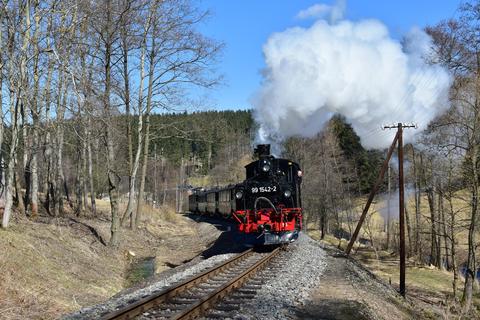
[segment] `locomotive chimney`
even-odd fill
[[[264,158],[270,156],[270,144],[259,144],[254,150],[254,154],[258,156],[259,159]]]

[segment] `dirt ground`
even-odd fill
[[[165,274],[171,269],[201,255],[206,257],[232,250],[232,243],[225,240],[227,233],[220,231],[230,226],[198,217],[189,217],[173,213],[167,208],[159,210],[148,208],[145,212],[146,219],[138,230],[121,229],[121,242],[118,248],[111,248],[105,245],[108,241],[110,232],[109,215],[101,214],[95,218],[69,216],[54,218],[44,216],[32,221],[16,213],[9,229],[0,231],[0,319],[53,319],[91,305],[100,303],[117,294],[128,291],[129,286],[142,286],[142,282],[134,285],[129,277],[132,266],[146,258],[155,259],[155,272]],[[432,312],[429,305],[422,306],[416,298],[404,299],[396,293],[395,289],[363,267],[355,260],[347,258],[343,253],[327,243],[323,243],[327,256],[327,265],[319,285],[312,294],[312,301],[297,312],[297,319],[357,319],[440,319],[445,317],[437,312]],[[415,291],[410,289],[410,295],[414,296]]]
[[[105,300],[126,288],[131,282],[125,280],[133,262],[149,257],[155,257],[156,272],[162,272],[193,258],[202,252],[217,238],[219,233],[212,225],[201,223],[199,224],[184,216],[160,210],[148,209],[146,213],[146,219],[139,229],[134,231],[127,228],[121,229],[121,242],[118,248],[111,248],[105,245],[109,241],[110,223],[108,215],[101,215],[95,218],[79,217],[38,217],[34,222],[17,214],[8,230],[0,230],[0,319],[53,319],[62,315]]]
[[[327,252],[327,266],[318,286],[312,294],[312,301],[302,310],[297,313],[298,319],[351,320],[358,320],[425,319],[425,314],[415,309],[413,305],[403,299],[395,290],[384,283],[354,260],[346,257],[342,252],[324,243],[324,247]]]

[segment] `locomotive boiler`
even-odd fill
[[[270,145],[258,145],[254,152],[259,159],[245,166],[246,172],[246,179],[240,183],[227,186],[195,191],[189,197],[189,210],[200,214],[219,215],[237,222],[239,231],[247,243],[258,244],[278,244],[291,242],[297,239],[302,226],[301,184],[302,178],[302,172],[299,165],[291,160],[273,157],[270,153]]]

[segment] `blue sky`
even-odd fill
[[[296,16],[300,11],[320,3],[331,5],[335,1],[291,0],[202,0],[201,8],[210,9],[212,16],[206,24],[202,26],[201,31],[205,34],[225,43],[226,47],[218,66],[219,72],[225,76],[225,84],[215,90],[208,93],[212,101],[209,106],[219,109],[246,109],[251,107],[250,100],[252,96],[260,86],[261,78],[260,72],[264,65],[262,51],[262,46],[272,33],[283,31],[288,28],[296,26],[307,27],[313,23],[313,19],[300,20]],[[399,39],[413,27],[424,27],[454,16],[461,0],[405,0],[401,1],[375,0],[352,0],[347,2],[345,18],[349,20],[377,19],[383,22],[388,28],[392,37]]]

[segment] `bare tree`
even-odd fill
[[[155,13],[151,29],[148,59],[148,80],[143,153],[141,174],[136,216],[136,226],[141,220],[141,210],[143,202],[148,161],[150,138],[150,116],[154,107],[168,108],[177,103],[186,103],[182,98],[182,90],[190,86],[213,87],[220,79],[211,73],[211,65],[223,46],[203,36],[194,29],[196,25],[203,21],[209,12],[198,11],[188,0],[170,1],[155,1],[152,5]]]
[[[471,306],[476,270],[476,238],[478,219],[478,201],[480,181],[479,165],[480,137],[480,58],[480,39],[477,31],[480,20],[480,8],[476,2],[468,2],[461,6],[461,16],[457,19],[443,22],[426,30],[432,35],[439,62],[447,66],[455,77],[451,95],[452,107],[449,113],[445,116],[446,120],[442,128],[444,142],[440,147],[447,151],[460,151],[464,157],[464,180],[467,184],[470,192],[471,198],[470,224],[468,234],[468,255],[464,290],[462,299],[465,311],[469,311]]]
[[[10,116],[11,136],[9,156],[6,175],[6,199],[4,213],[2,223],[2,228],[7,228],[9,223],[13,202],[13,195],[15,191],[15,168],[17,161],[17,151],[20,129],[20,114],[22,105],[25,100],[24,90],[26,89],[27,63],[29,58],[27,49],[30,42],[30,30],[31,26],[30,15],[30,6],[28,0],[22,8],[19,4],[13,4],[7,10],[7,15],[6,20],[8,33],[7,37],[8,39],[9,69],[8,73],[9,83],[9,106]],[[17,60],[15,49],[16,43],[16,31],[24,22],[25,23],[21,34],[23,38],[19,59]],[[17,64],[19,67],[19,73],[15,72]],[[20,189],[16,191],[20,194]]]

